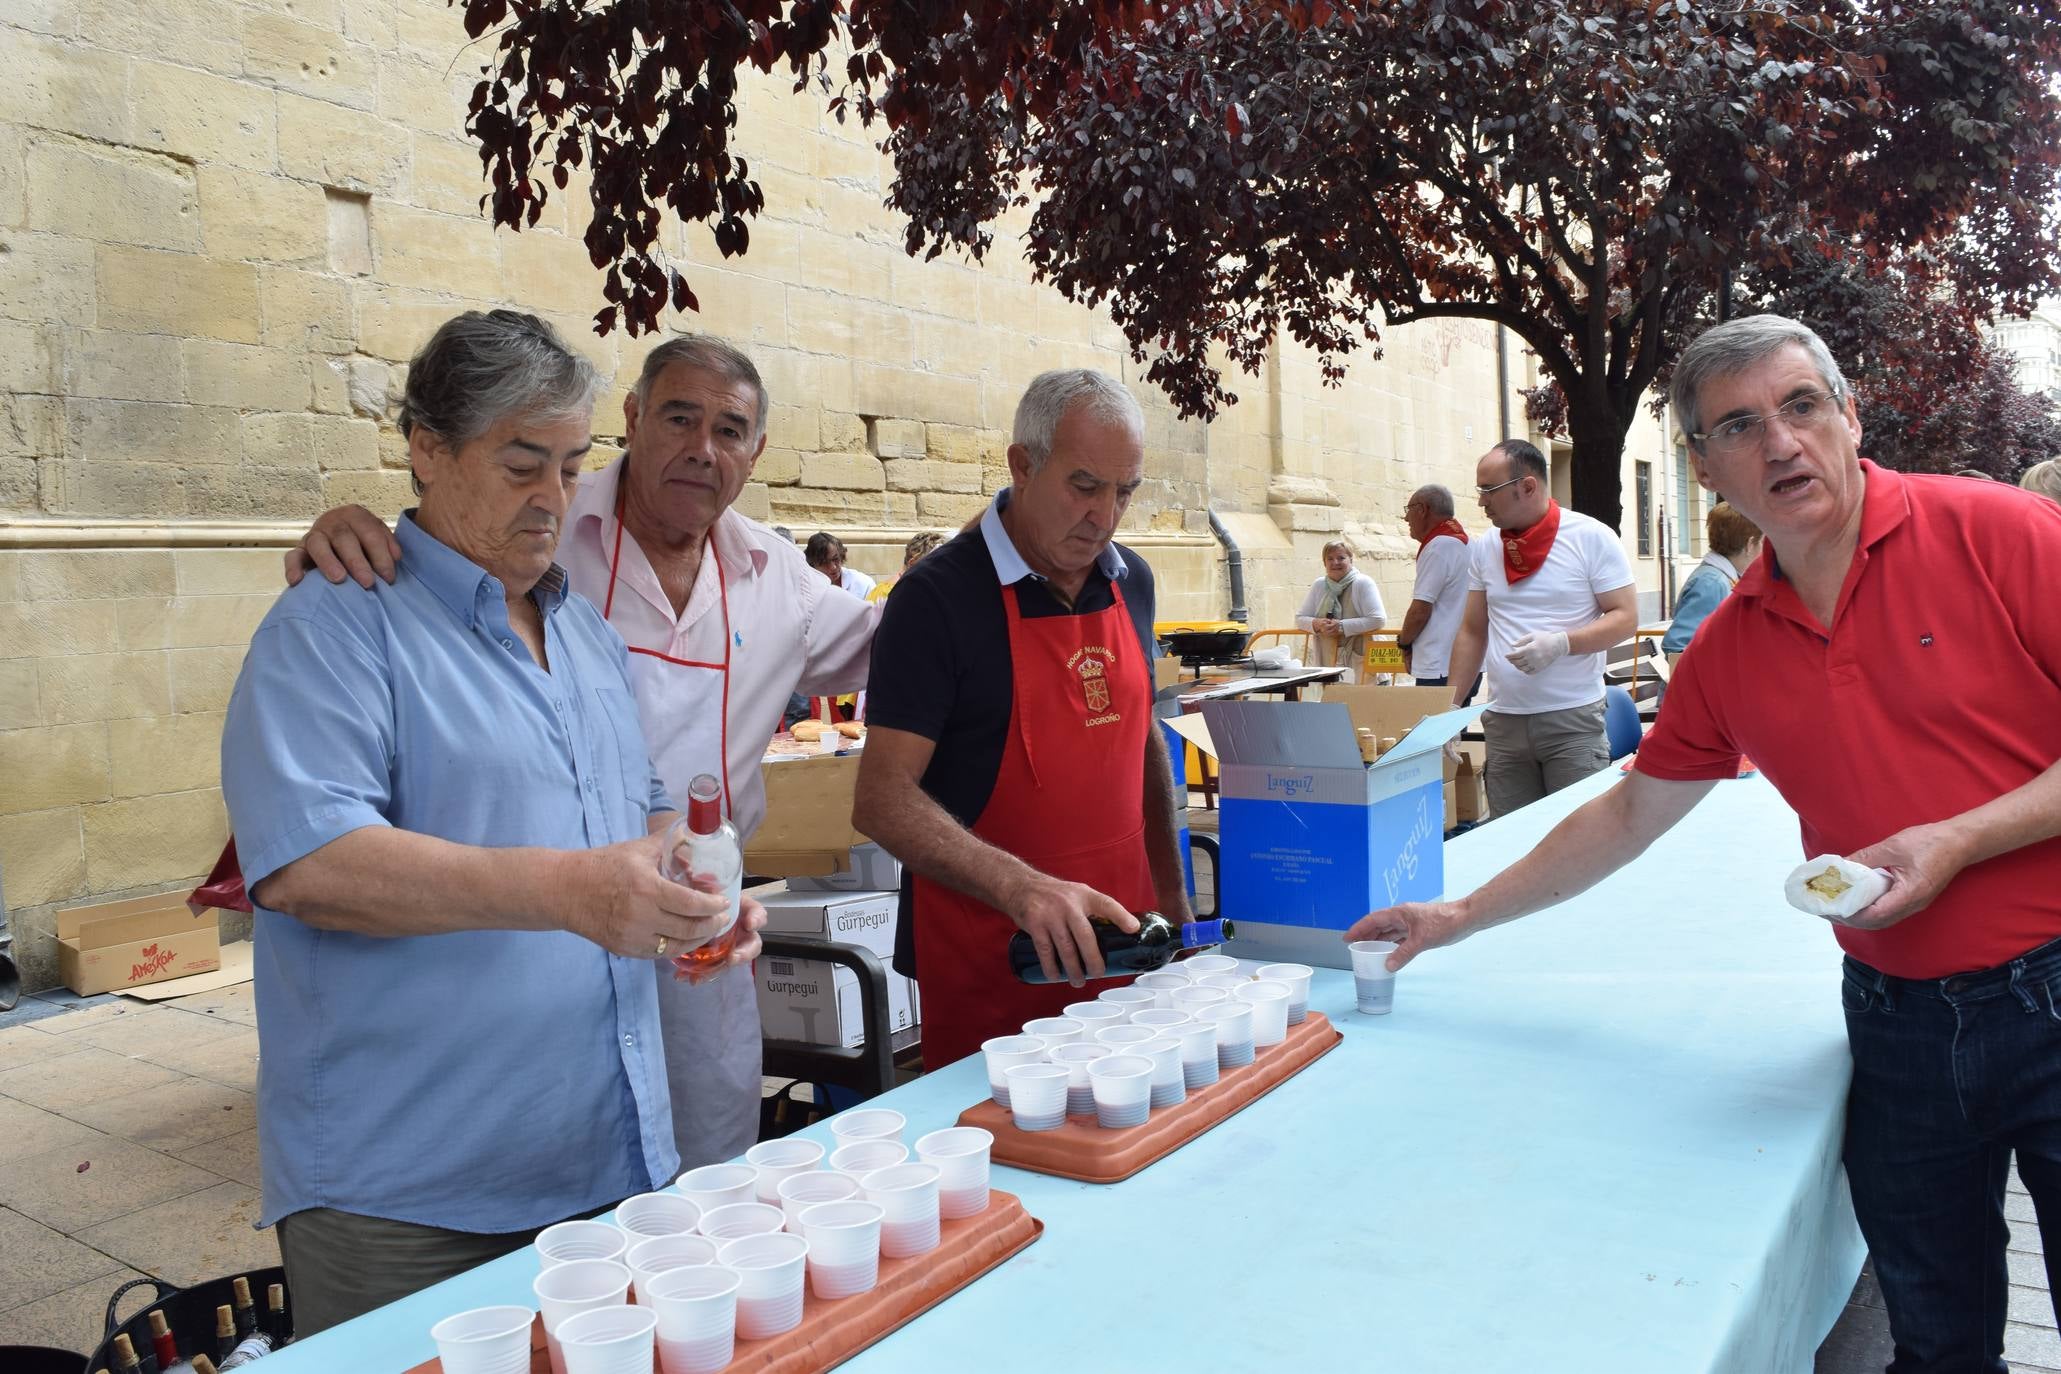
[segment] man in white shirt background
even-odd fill
[[[624,456],[580,478],[556,555],[575,592],[588,598],[627,643],[639,717],[660,779],[679,797],[696,774],[714,773],[722,785],[725,814],[747,842],[766,812],[759,764],[791,694],[832,695],[864,687],[879,609],[835,589],[809,568],[794,543],[732,508],[764,448],[769,395],[755,366],[743,352],[709,335],[681,335],[653,349],[624,405]],[[732,1158],[757,1140],[762,1038],[751,970],[740,966],[698,985],[660,978],[660,1007],[676,1139],[683,1169]],[[286,562],[290,583],[312,565],[332,581],[392,578],[399,547],[383,522],[360,506],[325,512]]]
[[[1570,785],[1608,765],[1602,678],[1607,649],[1630,636],[1637,622],[1634,576],[1616,533],[1592,518],[1561,508],[1550,496],[1548,463],[1537,447],[1515,439],[1502,441],[1477,460],[1477,498],[1501,537],[1471,544],[1467,603],[1448,666],[1456,705],[1464,704],[1477,672],[1485,668],[1491,703],[1482,721],[1487,747],[1484,780],[1492,813],[1499,816]]]
[[[1398,633],[1398,647],[1404,652],[1406,669],[1417,686],[1447,686],[1452,647],[1466,609],[1468,589],[1469,534],[1456,517],[1453,493],[1443,485],[1427,484],[1414,491],[1404,510],[1409,533],[1419,544],[1411,601]]]

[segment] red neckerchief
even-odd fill
[[[1514,584],[1532,575],[1543,565],[1553,545],[1561,519],[1561,509],[1556,502],[1551,502],[1545,516],[1531,527],[1520,532],[1502,531],[1504,562],[1507,583]]]
[[[1434,539],[1443,535],[1455,538],[1463,544],[1469,543],[1469,536],[1465,528],[1456,517],[1449,517],[1429,531],[1420,542],[1420,553]]]

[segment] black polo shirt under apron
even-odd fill
[[[961,824],[971,827],[986,806],[1000,772],[1013,706],[1013,669],[1002,586],[978,524],[925,556],[893,586],[874,643],[867,687],[867,724],[914,733],[934,741],[936,748],[921,781],[922,789]],[[1025,619],[1101,612],[1115,603],[1112,581],[1098,566],[1092,569],[1071,610],[1036,576],[1024,578],[1006,593],[1018,596],[1018,611]],[[1147,662],[1155,655],[1153,574],[1142,556],[1120,544],[1111,544],[1126,566],[1121,592]],[[913,876],[905,870],[901,890],[893,966],[907,977],[916,977],[912,907]]]

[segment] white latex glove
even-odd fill
[[[1508,661],[1515,667],[1528,674],[1536,674],[1566,656],[1569,651],[1568,635],[1564,632],[1535,632],[1524,635],[1513,644],[1508,654]]]

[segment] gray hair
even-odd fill
[[[671,338],[646,356],[634,390],[641,410],[657,377],[669,366],[678,362],[713,373],[732,383],[750,386],[756,401],[752,438],[755,442],[766,433],[770,400],[768,391],[756,366],[743,351],[714,335],[689,333]]]
[[[406,437],[420,427],[456,447],[479,437],[503,419],[514,415],[537,420],[570,419],[589,412],[605,381],[591,362],[569,348],[544,319],[509,309],[464,312],[443,324],[410,362],[398,427]]]
[[[1790,344],[1802,346],[1835,401],[1848,395],[1846,382],[1827,345],[1811,328],[1797,321],[1773,313],[1739,317],[1708,329],[1688,345],[1675,366],[1670,398],[1684,437],[1700,432],[1704,421],[1697,411],[1698,390],[1711,381],[1739,373]]]
[[[2023,489],[2037,493],[2057,502],[2061,502],[2061,459],[2050,458],[2032,466],[2021,476],[2019,484]]]
[[[1426,484],[1412,493],[1412,500],[1422,503],[1430,516],[1440,520],[1453,517],[1456,511],[1455,500],[1450,489],[1440,484]]]
[[[1118,380],[1094,369],[1066,369],[1043,372],[1031,381],[1016,409],[1011,442],[1026,448],[1033,473],[1049,458],[1057,428],[1075,404],[1084,405],[1095,419],[1124,424],[1143,442],[1144,420],[1138,401]]]

